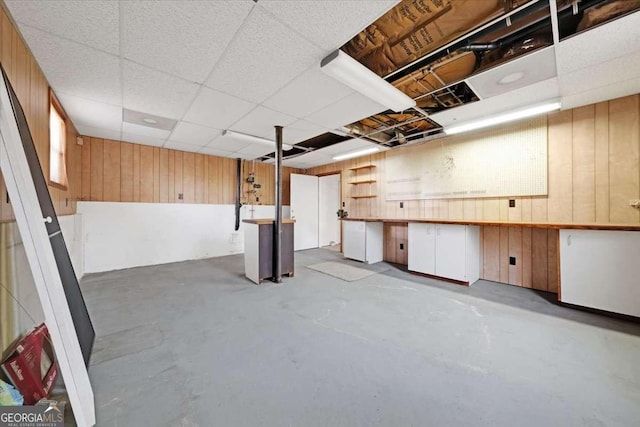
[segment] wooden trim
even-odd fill
[[[369,198],[374,198],[378,196],[376,195],[359,195],[355,196],[349,196],[349,197],[354,199]]]
[[[463,286],[469,287],[470,285],[468,281],[460,281],[453,279],[438,276],[415,271],[407,270],[408,271],[412,274],[441,281],[447,282]]]
[[[69,187],[69,178],[66,166],[69,141],[67,141],[67,127],[70,122],[65,111],[51,87],[49,87],[49,104],[47,110],[47,119],[46,123],[49,157],[48,155],[49,163],[48,168],[49,172],[46,178],[48,185],[55,188],[65,191],[67,191]],[[51,160],[50,156],[51,144],[50,136],[51,132],[50,128],[51,114],[50,105],[54,108],[63,120],[65,129],[64,150],[64,156],[63,161],[65,164],[65,177],[67,184],[65,185],[59,183],[51,180],[51,174],[50,170],[51,166]]]
[[[407,218],[403,219],[391,218],[368,218],[349,217],[342,219],[348,221],[383,222],[394,222],[407,223],[411,222],[420,223],[452,224],[509,227],[541,228],[548,229],[577,229],[600,230],[639,231],[640,231],[640,225],[614,224],[589,224],[567,223],[537,222],[539,223],[525,222],[511,222],[489,221],[467,220],[422,219],[416,218]]]
[[[341,170],[334,170],[334,171],[318,173],[319,174],[314,174],[314,176],[321,177],[338,174],[342,174]]]

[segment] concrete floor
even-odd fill
[[[355,282],[346,282],[309,269],[305,265],[341,258],[341,254],[326,250],[313,250],[296,253],[296,277],[257,286],[244,279],[242,255],[88,275],[81,284],[97,334],[90,372],[96,399],[98,426],[372,426],[449,426],[453,425],[530,426],[640,426],[640,325],[559,306],[551,302],[554,295],[482,281],[469,288],[411,275],[397,267]],[[387,264],[371,266],[355,263],[358,267],[381,269]]]

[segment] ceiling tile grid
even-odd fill
[[[194,101],[187,111],[183,119],[189,122],[220,129],[226,129],[232,124],[238,121],[256,107],[257,105],[206,87],[202,87]]]
[[[117,141],[122,139],[122,133],[118,130],[106,129],[83,125],[77,123],[76,128],[80,135],[89,136],[99,138],[103,138]]]
[[[346,124],[349,124],[361,119],[381,112],[387,110],[387,108],[364,96],[358,93],[352,93],[352,94],[304,118],[306,120],[319,126],[331,129],[336,129]]]
[[[70,1],[64,0],[52,1],[30,0],[6,0],[6,4],[16,22],[28,25],[59,37],[80,42],[86,45],[115,55],[119,55],[119,2],[112,1],[92,2],[80,0]]]
[[[122,124],[122,106],[107,104],[70,95],[63,92],[58,92],[56,96],[64,108],[65,112],[73,118],[73,122],[77,126],[81,125],[96,128],[101,128],[110,130],[120,132]]]
[[[295,117],[272,110],[262,106],[258,106],[252,111],[240,120],[229,127],[232,130],[245,133],[251,135],[270,139],[274,139],[275,131],[274,126],[278,125],[283,127],[291,124],[299,120]]]
[[[203,147],[212,141],[221,134],[221,130],[207,127],[182,121],[177,124],[169,137],[169,142],[180,142],[198,146],[199,148]]]
[[[313,45],[293,31],[286,27],[261,8],[254,8],[233,40],[214,68],[206,83],[206,86],[255,103],[260,103],[272,95],[301,73],[323,58],[323,50]]]
[[[246,1],[224,2],[208,1],[190,2],[162,1],[121,2],[123,21],[122,55],[126,58],[145,65],[201,84],[206,80],[213,67],[254,6],[252,2]]]
[[[56,92],[62,92],[80,97],[115,105],[121,105],[122,101],[121,86],[118,57],[73,41],[67,40],[31,27],[23,26],[21,30],[22,34],[44,72],[47,79]]]

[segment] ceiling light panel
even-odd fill
[[[257,105],[209,88],[201,87],[200,91],[184,117],[185,121],[219,129],[225,129],[239,120],[256,107]]]
[[[555,51],[553,46],[551,46],[517,58],[507,63],[470,77],[466,80],[480,98],[487,98],[511,91],[540,81],[547,80],[556,76],[556,68]]]
[[[261,0],[258,5],[272,13],[285,25],[289,26],[318,46],[329,51],[335,49],[343,44],[373,22],[397,3],[399,1],[379,0],[373,0],[365,1],[361,0],[298,2],[278,0]]]
[[[275,137],[274,125],[287,126],[297,121],[295,117],[271,110],[261,106],[259,106],[239,121],[233,124],[230,129],[252,135],[265,138],[274,139]]]
[[[195,97],[199,88],[197,84],[139,65],[130,61],[123,60],[124,88],[124,107],[134,110],[171,118],[179,118],[183,116]]]
[[[254,5],[250,2],[215,2],[136,1],[120,3],[123,10],[123,56],[148,66],[196,82],[203,83]]]
[[[114,105],[122,105],[119,65],[118,57],[90,47],[52,35],[30,27],[22,26],[21,32],[50,84],[56,92],[60,92]]]
[[[58,1],[45,1],[9,0],[5,2],[13,18],[19,23],[23,23],[60,37],[72,40],[115,55],[119,54],[119,2]]]
[[[80,125],[98,128],[109,129],[120,132],[122,121],[122,107],[103,103],[62,93],[57,93],[57,97],[66,112],[76,126]]]
[[[94,137],[99,138],[103,138],[117,141],[122,139],[121,137],[121,133],[119,130],[98,128],[94,127],[77,124],[75,126],[77,130],[80,135]]]
[[[206,85],[246,100],[259,103],[265,100],[319,60],[325,53],[278,21],[260,7],[255,7],[215,67]]]
[[[267,100],[263,104],[272,109],[298,117],[305,117],[327,106],[332,104],[353,93],[353,90],[334,79],[321,72],[317,63]]]
[[[561,75],[629,54],[640,50],[640,12],[636,12],[594,28],[562,41],[558,45],[558,74]]]
[[[203,147],[212,141],[221,134],[220,130],[185,122],[179,122],[171,134],[168,140],[179,142],[186,143]]]
[[[337,102],[304,118],[308,121],[325,128],[331,129],[335,129],[381,112],[387,110],[387,108],[364,96],[358,93],[353,93]]]

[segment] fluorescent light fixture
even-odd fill
[[[347,54],[338,49],[326,57],[321,62],[321,70],[325,73],[363,95],[396,112],[400,112],[416,106],[415,101]]]
[[[222,136],[232,138],[236,140],[254,144],[258,144],[267,145],[275,147],[275,141],[268,139],[255,136],[234,131],[230,130],[225,130],[222,132]],[[283,150],[287,151],[292,150],[293,146],[287,144],[283,144]]]
[[[557,101],[547,103],[512,112],[464,124],[450,127],[443,130],[448,135],[460,133],[492,126],[538,115],[557,110],[561,108],[561,103]]]
[[[339,155],[334,156],[333,159],[337,161],[349,159],[362,156],[367,154],[371,154],[379,151],[380,149],[376,147],[370,147],[372,148],[368,148],[351,152]]]

